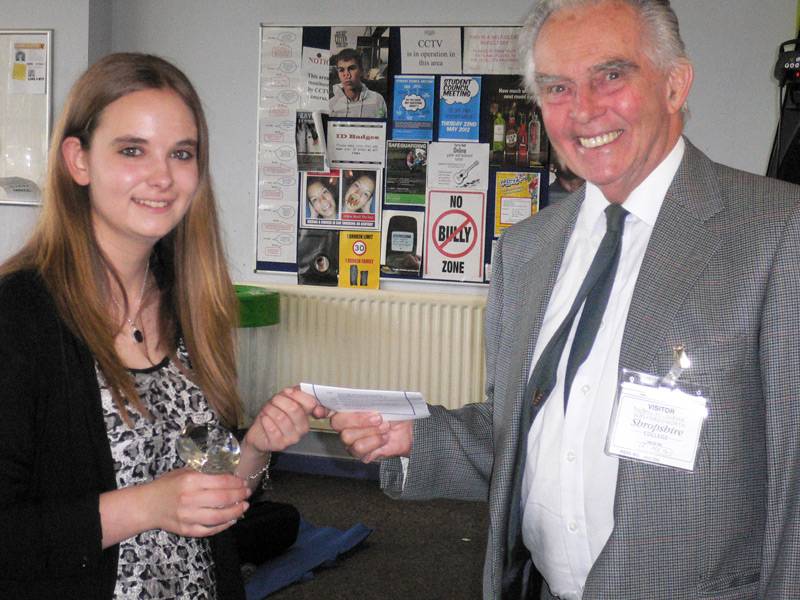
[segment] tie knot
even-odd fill
[[[607,224],[607,232],[618,232],[623,229],[625,218],[629,212],[618,204],[611,204],[605,209]]]

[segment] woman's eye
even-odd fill
[[[187,150],[176,150],[173,154],[174,157],[180,160],[190,160],[194,157],[193,153]]]

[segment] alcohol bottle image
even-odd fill
[[[491,150],[496,157],[497,163],[501,160],[505,144],[506,126],[506,122],[503,116],[502,110],[498,110],[495,115],[493,126],[493,132]]]
[[[516,163],[516,156],[518,141],[518,130],[515,113],[510,113],[506,127],[505,136],[504,163]]]
[[[541,163],[542,161],[542,156],[541,123],[539,120],[537,112],[534,110],[531,114],[529,125],[528,139],[529,153],[531,161]]]
[[[529,163],[528,129],[527,122],[527,117],[525,113],[520,113],[520,123],[518,131],[517,140],[518,147],[517,152],[517,165],[521,167],[526,167]]]

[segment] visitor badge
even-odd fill
[[[699,390],[678,389],[677,379],[688,363],[682,348],[678,347],[676,351],[676,363],[668,375],[662,378],[649,374],[623,369],[612,412],[605,453],[621,458],[694,471],[700,436],[708,414],[707,400]]]

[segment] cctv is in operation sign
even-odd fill
[[[485,193],[465,190],[431,190],[428,195],[428,204],[426,214],[426,248],[424,270],[424,278],[474,282],[483,282],[483,266],[485,220]]]

